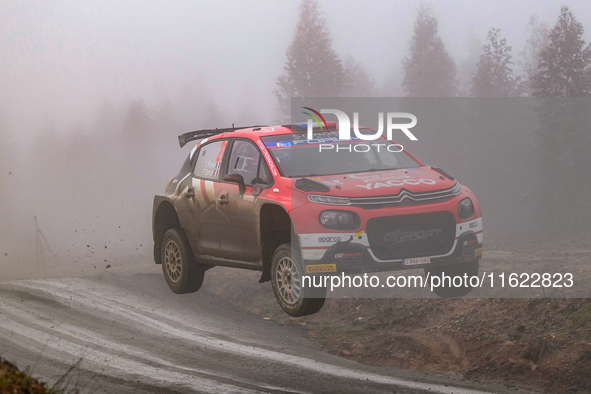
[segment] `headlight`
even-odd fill
[[[460,201],[457,205],[458,215],[461,220],[466,220],[470,218],[474,215],[474,208],[472,202],[470,198],[464,198],[464,199]]]
[[[462,187],[459,182],[455,182],[457,183],[451,188],[452,193],[456,196],[460,194],[461,194],[462,190],[463,190]]]
[[[360,220],[358,215],[352,212],[344,211],[328,210],[322,212],[319,217],[320,224],[324,227],[329,229],[342,230],[352,230],[358,228],[360,224]]]
[[[316,195],[312,194],[308,196],[309,201],[317,203],[335,205],[350,205],[350,202],[349,198],[339,197],[326,196],[322,195]]]

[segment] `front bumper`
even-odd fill
[[[353,234],[311,234],[304,236],[300,236],[300,241],[306,274],[311,275],[317,274],[321,275],[345,273],[356,273],[394,271],[421,268],[431,268],[458,264],[481,258],[483,241],[482,232],[482,217],[465,222],[456,224],[456,236],[450,249],[443,254],[433,255],[416,255],[404,256],[391,260],[381,260],[372,250],[369,243],[367,234],[363,231]],[[328,246],[323,246],[321,241],[337,241]]]

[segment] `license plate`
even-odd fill
[[[421,258],[417,258],[405,259],[403,261],[403,265],[405,266],[420,265],[425,264],[429,264],[430,262],[430,257],[419,257]]]

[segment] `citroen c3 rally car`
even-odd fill
[[[153,213],[154,256],[156,264],[162,264],[165,279],[174,293],[191,293],[201,288],[205,271],[215,265],[262,271],[260,282],[271,281],[276,299],[285,312],[293,316],[313,314],[322,308],[326,294],[326,287],[304,286],[303,276],[324,276],[421,268],[430,276],[477,274],[482,248],[482,218],[478,203],[473,193],[441,169],[425,165],[405,150],[389,149],[395,144],[383,138],[379,140],[382,149],[357,149],[363,140],[337,140],[338,131],[335,123],[328,123],[328,129],[314,129],[314,139],[307,139],[305,124],[191,131],[178,137],[181,147],[191,141],[198,140],[178,174],[169,181],[164,195],[155,195]],[[441,297],[464,296],[471,290],[469,284],[458,287],[444,283],[433,291]]]

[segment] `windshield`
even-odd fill
[[[401,147],[383,138],[373,141],[356,140],[346,141],[321,139],[313,140],[300,139],[296,134],[264,137],[262,139],[272,155],[282,174],[287,177],[298,177],[331,175],[418,167],[421,165],[404,151],[400,151]]]

